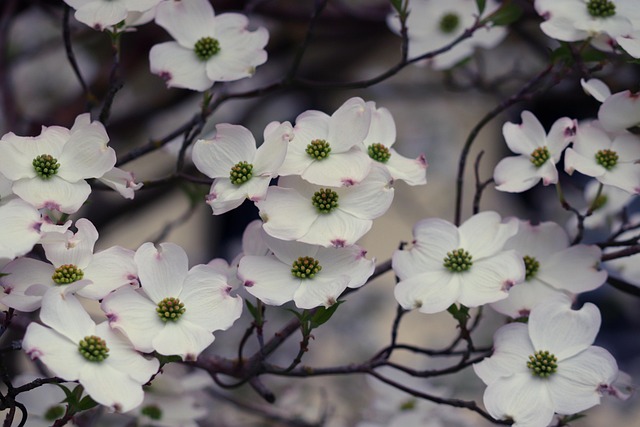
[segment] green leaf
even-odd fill
[[[561,46],[551,52],[551,61],[554,63],[558,63],[563,62],[568,63],[572,63],[573,59],[569,45],[566,43],[561,43]]]
[[[260,316],[259,315],[258,310],[249,300],[245,299],[245,302],[249,311],[251,315],[256,321],[258,320]]]
[[[486,5],[486,0],[476,0],[476,3],[478,7],[479,15],[481,16],[483,13],[485,9]]]
[[[82,411],[90,409],[97,406],[99,404],[93,400],[93,399],[88,395],[83,398],[80,401],[78,405],[78,409]]]
[[[509,3],[505,4],[499,9],[488,17],[487,20],[498,26],[505,26],[510,24],[518,20],[523,14],[523,10],[518,6],[514,4]]]
[[[328,308],[322,307],[318,308],[312,317],[310,321],[312,329],[319,327],[330,319],[337,309],[339,305],[341,305],[344,301],[338,301],[332,305]]]
[[[588,49],[582,53],[582,59],[586,62],[601,62],[606,61],[607,57],[605,53],[594,49]]]
[[[402,4],[403,0],[390,0],[390,2],[392,6],[398,13],[402,13]]]
[[[161,366],[165,365],[169,363],[179,362],[183,360],[181,357],[176,355],[168,356],[163,355],[156,352],[155,351],[154,355],[159,361]]]
[[[459,307],[454,304],[452,304],[447,310],[458,322],[462,324],[466,322],[469,318],[469,308],[461,304]]]

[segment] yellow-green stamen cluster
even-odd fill
[[[557,360],[556,356],[552,354],[547,351],[537,351],[532,355],[530,355],[527,363],[527,367],[531,370],[532,374],[541,378],[546,378],[557,371]]]
[[[615,15],[615,5],[612,1],[608,0],[589,0],[587,4],[587,9],[589,14],[594,17],[599,17],[604,18],[609,17]]]
[[[55,405],[57,406],[52,406],[46,410],[43,416],[44,419],[48,421],[54,421],[60,418],[64,415],[65,411],[64,407],[60,405]]]
[[[459,27],[460,23],[460,19],[458,15],[454,13],[450,12],[442,16],[439,23],[439,27],[442,32],[446,34],[449,34],[455,31]]]
[[[194,51],[196,55],[200,60],[205,61],[209,59],[220,51],[220,46],[219,42],[215,38],[209,37],[203,37],[197,41],[194,47]]]
[[[532,152],[530,156],[530,160],[536,167],[540,167],[550,158],[550,154],[546,146],[537,148]]]
[[[389,148],[384,145],[380,143],[376,143],[368,146],[368,153],[370,157],[374,160],[382,163],[386,163],[389,159],[391,155]]]
[[[41,178],[45,180],[50,178],[57,173],[60,166],[57,159],[52,156],[48,154],[43,154],[36,157],[32,162],[32,164],[37,175]]]
[[[291,272],[293,276],[302,279],[310,279],[320,272],[322,267],[317,260],[312,257],[306,256],[304,257],[300,257],[293,262]]]
[[[162,417],[162,410],[159,406],[155,405],[150,405],[143,407],[141,410],[141,414],[153,420],[160,420]]]
[[[324,140],[317,139],[310,142],[307,146],[305,151],[308,155],[314,159],[319,160],[325,159],[330,154],[331,150],[330,144]]]
[[[243,160],[232,167],[230,171],[230,179],[233,184],[237,185],[241,185],[251,179],[253,175],[252,176],[253,165],[248,163]]]
[[[537,261],[535,257],[530,257],[532,256],[525,255],[523,258],[524,261],[526,274],[525,279],[527,281],[534,277],[537,273],[539,269],[540,265],[539,261]]]
[[[595,156],[596,162],[600,165],[604,167],[605,169],[610,170],[616,165],[619,157],[616,152],[609,149],[605,149],[597,152]]]
[[[312,202],[313,206],[317,209],[319,213],[330,213],[339,206],[338,203],[339,196],[335,191],[328,189],[321,188],[319,191],[315,192],[312,198]]]
[[[84,274],[82,270],[76,266],[71,264],[65,264],[55,269],[54,273],[52,276],[52,280],[56,283],[60,285],[64,285],[72,283],[82,279]]]
[[[469,270],[473,263],[471,254],[467,251],[463,249],[457,249],[447,253],[447,255],[444,259],[443,266],[452,272],[463,272]]]
[[[167,297],[160,302],[157,306],[156,311],[158,315],[163,322],[172,321],[176,321],[184,314],[186,310],[183,303],[177,298],[171,297]]]
[[[92,362],[101,362],[105,360],[109,355],[109,350],[106,344],[106,341],[94,335],[90,335],[92,336],[87,336],[79,342],[78,350],[83,357],[88,360]]]

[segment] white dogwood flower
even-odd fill
[[[150,10],[156,6],[161,0],[63,0],[70,6],[77,10],[74,15],[77,20],[99,31],[120,23],[126,19],[131,12],[136,12],[141,14]]]
[[[213,8],[208,0],[196,0],[182,1],[170,0],[158,4],[156,12],[155,22],[168,31],[175,41],[162,43],[152,47],[149,54],[151,72],[165,79],[168,86],[203,91],[210,88],[215,81],[232,81],[252,76],[256,67],[267,61],[267,54],[264,48],[268,40],[268,31],[261,27],[252,32],[247,30],[248,20],[246,16],[236,13],[227,13],[215,16]]]

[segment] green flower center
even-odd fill
[[[459,272],[463,272],[469,270],[473,263],[471,254],[467,251],[460,248],[447,253],[443,263],[444,267],[454,273]]]
[[[594,17],[606,18],[615,15],[615,5],[612,1],[606,0],[589,0],[587,4],[587,9],[589,14]]]
[[[167,297],[160,302],[157,306],[156,311],[158,315],[163,322],[172,321],[176,321],[184,314],[186,310],[183,303],[177,298],[171,297]]]
[[[59,405],[57,406],[52,406],[49,408],[47,410],[44,414],[43,418],[48,421],[54,421],[58,419],[64,415],[65,411],[64,407]]]
[[[531,153],[530,160],[536,167],[540,167],[550,158],[550,154],[546,146],[537,148]]]
[[[220,51],[220,46],[219,41],[215,39],[210,37],[203,37],[197,41],[194,47],[194,51],[196,55],[201,61],[205,61],[209,59]]]
[[[153,420],[160,420],[162,417],[162,412],[161,408],[156,405],[149,405],[147,406],[146,406],[141,409],[141,413],[145,416]]]
[[[248,163],[243,160],[232,167],[230,171],[230,179],[233,184],[237,185],[241,185],[250,180],[252,176],[253,165]]]
[[[452,33],[459,27],[460,23],[460,17],[455,13],[451,12],[442,16],[439,23],[439,27],[442,32],[446,34]]]
[[[41,179],[46,180],[50,178],[56,174],[60,166],[57,159],[52,156],[48,154],[43,154],[36,157],[32,162],[32,164],[36,173]]]
[[[532,355],[530,355],[527,363],[527,367],[531,370],[532,374],[541,378],[546,378],[557,371],[557,359],[555,355],[551,354],[547,351],[537,351]]]
[[[94,362],[101,362],[105,360],[109,355],[109,350],[107,346],[105,341],[99,337],[93,335],[84,337],[84,339],[80,341],[78,346],[78,350],[83,357],[89,361]]]
[[[312,198],[312,202],[313,206],[315,206],[319,213],[330,213],[339,206],[338,201],[339,197],[337,193],[331,189],[327,189],[321,188],[319,191],[315,192]]]
[[[294,261],[292,265],[291,272],[293,276],[302,279],[310,279],[314,277],[319,273],[322,267],[317,260],[312,257],[306,256],[304,257],[300,257]]]
[[[382,163],[386,163],[389,159],[391,155],[389,148],[384,145],[380,143],[376,143],[368,146],[368,153],[370,157],[374,160]]]
[[[525,266],[526,273],[525,280],[529,280],[534,277],[537,273],[539,269],[540,265],[539,261],[537,261],[535,257],[530,257],[532,256],[525,255],[523,258]]]
[[[596,162],[600,165],[604,167],[605,169],[610,170],[616,165],[618,160],[618,156],[616,152],[608,149],[604,149],[597,152],[595,156]]]
[[[307,154],[314,159],[319,160],[325,159],[331,151],[330,145],[327,141],[318,139],[312,141],[307,145],[306,150]]]
[[[52,280],[56,283],[60,285],[64,285],[72,283],[82,279],[84,274],[82,270],[76,266],[71,264],[66,264],[57,268],[52,276]]]

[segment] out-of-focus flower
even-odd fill
[[[609,96],[604,100],[598,112],[598,118],[602,126],[605,130],[613,132],[628,129],[640,125],[640,94],[626,90]]]
[[[252,32],[247,30],[248,20],[246,16],[235,13],[227,13],[216,16],[210,3],[206,0],[179,1],[171,0],[158,4],[155,22],[169,32],[175,41],[162,43],[152,47],[149,55],[151,71],[166,80],[168,86],[203,91],[211,87],[215,81],[232,81],[252,76],[256,67],[267,61],[267,54],[264,48],[268,40],[268,31],[261,27]]]
[[[555,165],[560,159],[562,152],[573,139],[576,131],[576,124],[574,120],[565,117],[557,120],[553,125],[548,135],[536,117],[528,111],[524,111],[521,116],[523,124],[505,123],[503,127],[503,134],[509,148],[519,156],[508,157],[500,161],[493,172],[497,190],[516,193],[528,190],[542,180],[544,185],[555,184],[558,180],[558,173]]]
[[[456,302],[469,307],[474,307],[506,298],[509,290],[512,286],[523,281],[525,277],[525,270],[522,258],[515,250],[503,250],[504,243],[517,232],[518,222],[514,219],[503,222],[496,212],[487,211],[474,215],[458,227],[442,219],[426,219],[418,222],[414,227],[414,244],[409,250],[398,250],[394,253],[392,261],[393,269],[400,280],[394,290],[395,298],[404,309],[417,309],[425,313],[435,313],[445,310]]]
[[[410,12],[407,22],[409,42],[409,57],[413,58],[438,49],[448,45],[474,25],[478,11],[477,3],[473,0],[450,0],[446,1],[432,0],[411,0],[410,5]],[[430,66],[438,70],[450,68],[472,54],[476,47],[493,48],[503,40],[507,33],[504,27],[490,27],[486,26],[476,30],[471,37],[462,41],[449,50],[424,62]],[[401,25],[396,11],[387,16],[387,23],[394,33],[400,34]],[[488,0],[486,4],[484,16],[494,12],[500,5],[496,0]]]
[[[116,25],[129,18],[130,24],[135,23],[144,13],[155,7],[162,0],[63,0],[70,6],[76,9],[75,18],[79,21],[95,29],[100,31],[108,27]],[[134,16],[129,16],[131,12],[138,13]],[[144,20],[139,23],[149,22]]]
[[[98,121],[91,122],[89,113],[78,116],[72,128],[68,129],[59,126],[43,127],[40,135],[36,137],[21,137],[11,133],[4,135],[0,141],[0,172],[13,182],[12,192],[37,208],[46,208],[72,214],[79,210],[90,194],[91,188],[85,179],[100,178],[114,167],[116,160],[115,150],[107,146],[109,139],[103,125]]]
[[[145,243],[135,253],[134,260],[138,268],[138,274],[141,286],[140,292],[130,288],[122,288],[106,297],[102,304],[103,311],[107,314],[111,327],[122,331],[139,351],[148,352],[156,351],[164,355],[178,355],[187,360],[194,360],[214,339],[213,332],[217,330],[227,330],[239,317],[242,310],[242,301],[240,297],[232,297],[229,293],[232,289],[226,282],[226,278],[210,266],[198,265],[189,270],[187,255],[181,247],[171,243],[161,243],[158,249],[151,243]]]
[[[213,139],[207,140],[202,139],[197,141],[193,149],[193,161],[195,165],[201,172],[214,179],[210,192],[206,199],[215,215],[222,214],[238,207],[247,199],[256,202],[264,198],[271,179],[276,176],[278,169],[284,160],[289,142],[292,137],[292,126],[287,122],[273,126],[269,126],[265,129],[264,142],[260,147],[256,149],[256,142],[250,131],[240,125],[220,124],[216,126],[216,135]]]
[[[603,348],[591,345],[599,331],[601,320],[599,311],[595,305],[587,303],[579,310],[573,311],[568,298],[562,301],[543,302],[532,309],[528,324],[512,323],[501,327],[494,335],[493,355],[473,366],[476,373],[488,387],[484,394],[484,404],[490,414],[498,419],[512,419],[515,427],[544,427],[550,424],[555,412],[562,415],[572,415],[596,405],[600,402],[603,388],[608,388],[617,377],[618,369],[615,359]]]

